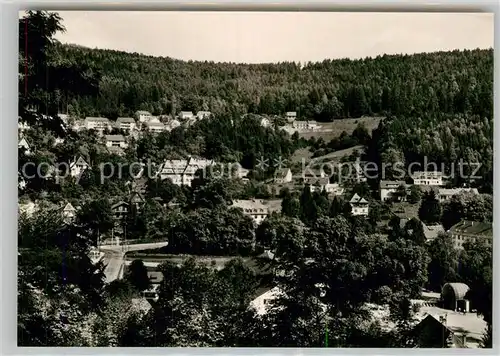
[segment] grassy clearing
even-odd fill
[[[344,130],[347,134],[351,134],[357,126],[360,123],[364,124],[370,133],[377,127],[382,118],[380,117],[361,117],[363,118],[343,119],[336,120],[328,123],[319,123],[322,127],[321,131],[300,133],[299,136],[309,140],[312,137],[318,138],[321,137],[326,141],[328,141],[341,135]]]

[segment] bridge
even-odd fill
[[[106,279],[106,283],[109,283],[117,279],[123,278],[123,273],[125,262],[125,252],[139,251],[151,249],[155,249],[167,246],[169,242],[158,242],[156,243],[133,244],[119,245],[114,244],[112,245],[101,245],[98,249],[104,253],[105,266],[106,265],[104,272]]]

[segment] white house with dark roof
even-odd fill
[[[478,188],[455,188],[451,189],[438,189],[438,192],[437,197],[440,202],[445,202],[451,199],[453,196],[466,193],[471,194],[478,195],[479,193],[477,189]]]
[[[70,222],[74,220],[76,216],[76,208],[69,202],[65,204],[62,210],[62,215],[65,222]]]
[[[109,130],[111,129],[111,125],[109,119],[102,117],[86,117],[84,121],[84,125],[86,129],[91,130],[91,129],[99,131]]]
[[[31,149],[29,144],[26,138],[24,137],[23,137],[19,140],[18,144],[18,148],[23,149],[25,154],[28,155],[32,154],[31,153]]]
[[[128,117],[118,117],[114,126],[118,129],[124,130],[129,132],[135,129],[136,127],[136,122],[134,118]]]
[[[152,116],[152,114],[148,111],[138,110],[135,114],[136,119],[141,123],[146,122],[150,120]]]
[[[361,197],[356,193],[354,195],[349,202],[351,206],[351,209],[352,215],[359,216],[367,216],[369,211],[369,204],[367,200]]]
[[[264,221],[272,212],[279,212],[281,209],[281,200],[271,200],[252,199],[248,200],[234,200],[232,206],[238,208],[242,209],[243,213],[248,216],[258,225]]]
[[[190,111],[181,111],[179,115],[179,118],[182,120],[190,120],[195,119],[195,118],[194,114]]]
[[[105,138],[106,143],[106,147],[112,147],[127,148],[127,143],[124,136],[122,135],[106,135]]]
[[[159,121],[149,121],[144,124],[147,131],[151,132],[152,133],[160,133],[166,130],[166,125]]]
[[[80,176],[83,172],[89,168],[91,166],[82,158],[84,157],[80,156],[78,158],[73,160],[69,165],[70,173],[71,176],[74,177]]]

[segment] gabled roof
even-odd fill
[[[289,116],[296,116],[297,115],[295,111],[290,111],[292,112],[286,112],[286,115]]]
[[[129,206],[130,205],[126,202],[124,201],[120,201],[116,203],[111,206],[111,209],[114,209],[120,206],[124,206],[123,205]]]
[[[291,173],[290,168],[281,168],[277,170],[276,169],[275,176],[277,178],[285,178],[288,174],[290,171]]]
[[[458,223],[450,228],[449,232],[454,233],[461,233],[469,235],[484,236],[493,236],[493,228],[492,223],[486,222],[478,222],[463,220]]]
[[[84,160],[82,156],[80,156],[75,160],[74,160],[72,164],[70,166],[72,167],[76,165],[77,166],[89,166],[89,164]]]
[[[125,137],[122,135],[106,135],[105,137],[106,141],[125,141]]]
[[[18,146],[24,146],[28,147],[30,146],[28,142],[25,137],[22,137],[19,141]]]
[[[116,119],[116,123],[135,123],[135,119],[130,117],[119,117]]]
[[[76,210],[72,204],[68,202],[64,207],[63,210],[66,211],[76,211]]]
[[[190,111],[181,111],[180,114],[183,115],[192,115],[194,114]]]
[[[368,201],[366,199],[362,198],[361,198],[356,192],[352,198],[351,197],[350,203],[355,204],[368,204]]]

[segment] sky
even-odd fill
[[[494,39],[494,14],[464,13],[378,13],[278,12],[180,12],[84,11],[60,11],[66,33],[58,34],[55,38],[64,43],[71,43],[93,48],[112,49],[187,60],[226,62],[264,63],[286,61],[302,62],[341,58],[357,58],[372,57],[383,54],[417,53],[459,49],[492,48]]]

